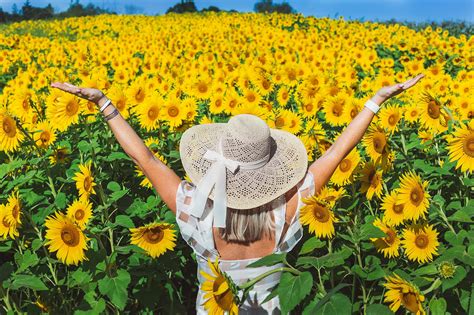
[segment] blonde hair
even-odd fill
[[[241,210],[230,208],[227,209],[226,227],[220,229],[221,238],[229,242],[236,242],[245,243],[259,240],[267,234],[271,239],[273,236],[273,232],[275,228],[275,224],[272,218],[272,209],[269,202],[267,204],[254,208],[246,210]]]

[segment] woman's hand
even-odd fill
[[[59,82],[52,82],[51,86],[62,90],[69,93],[73,94],[90,101],[98,105],[99,105],[99,100],[100,102],[103,98],[105,101],[105,97],[104,93],[97,89],[93,88],[82,88],[71,84],[66,82],[63,83]]]
[[[372,97],[372,101],[373,101],[379,105],[390,98],[397,95],[415,85],[420,79],[424,77],[424,74],[418,74],[418,75],[402,83],[395,84],[390,86],[385,86],[378,90],[376,94]]]

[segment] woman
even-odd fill
[[[214,289],[206,284],[206,274],[212,275],[212,265],[207,262],[219,257],[219,267],[229,275],[235,283],[241,284],[274,267],[245,268],[248,264],[270,254],[290,251],[302,237],[302,229],[299,220],[299,211],[303,204],[301,199],[317,192],[326,184],[339,164],[361,139],[382,103],[416,84],[424,75],[420,74],[404,83],[383,87],[375,94],[325,153],[308,167],[305,147],[297,137],[290,133],[269,128],[264,121],[254,115],[238,115],[231,118],[227,123],[199,125],[188,129],[181,138],[180,153],[183,166],[193,183],[181,179],[152,153],[100,89],[82,88],[66,83],[55,82],[50,85],[93,102],[99,106],[115,136],[124,150],[141,169],[162,199],[175,215],[183,237],[196,253],[198,265],[198,277],[201,285],[196,302],[196,310],[200,315],[217,307],[225,308],[231,306],[225,298],[220,300],[213,294],[204,294]],[[271,290],[279,281],[280,274],[276,273],[255,284],[238,313],[279,313],[278,296],[262,303]]]

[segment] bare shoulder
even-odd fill
[[[285,194],[286,203],[285,220],[285,221],[288,226],[291,222],[296,212],[296,211],[298,204],[298,191],[297,189],[298,185],[296,185],[287,192]],[[301,181],[301,182],[297,184],[300,184],[305,180],[305,176]]]

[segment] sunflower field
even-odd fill
[[[180,236],[173,213],[167,208],[142,172],[123,151],[95,104],[49,86],[52,81],[102,89],[154,154],[185,179],[178,151],[180,135],[192,125],[226,121],[233,115],[247,113],[262,117],[271,127],[288,131],[299,137],[307,147],[310,162],[322,155],[380,87],[404,81],[420,72],[426,75],[416,86],[383,104],[361,141],[340,164],[329,183],[317,194],[306,199],[299,218],[304,227],[304,237],[290,254],[269,255],[253,265],[286,264],[279,283],[267,297],[279,296],[283,314],[474,314],[473,266],[474,262],[474,120],[474,39],[468,33],[455,37],[438,27],[416,31],[405,26],[289,14],[212,13],[152,16],[107,15],[50,21],[28,21],[0,26],[0,314],[47,313],[60,314],[130,313],[193,314],[197,290],[195,255]],[[230,284],[232,297],[246,291]],[[217,303],[212,309],[224,312],[227,306]]]

